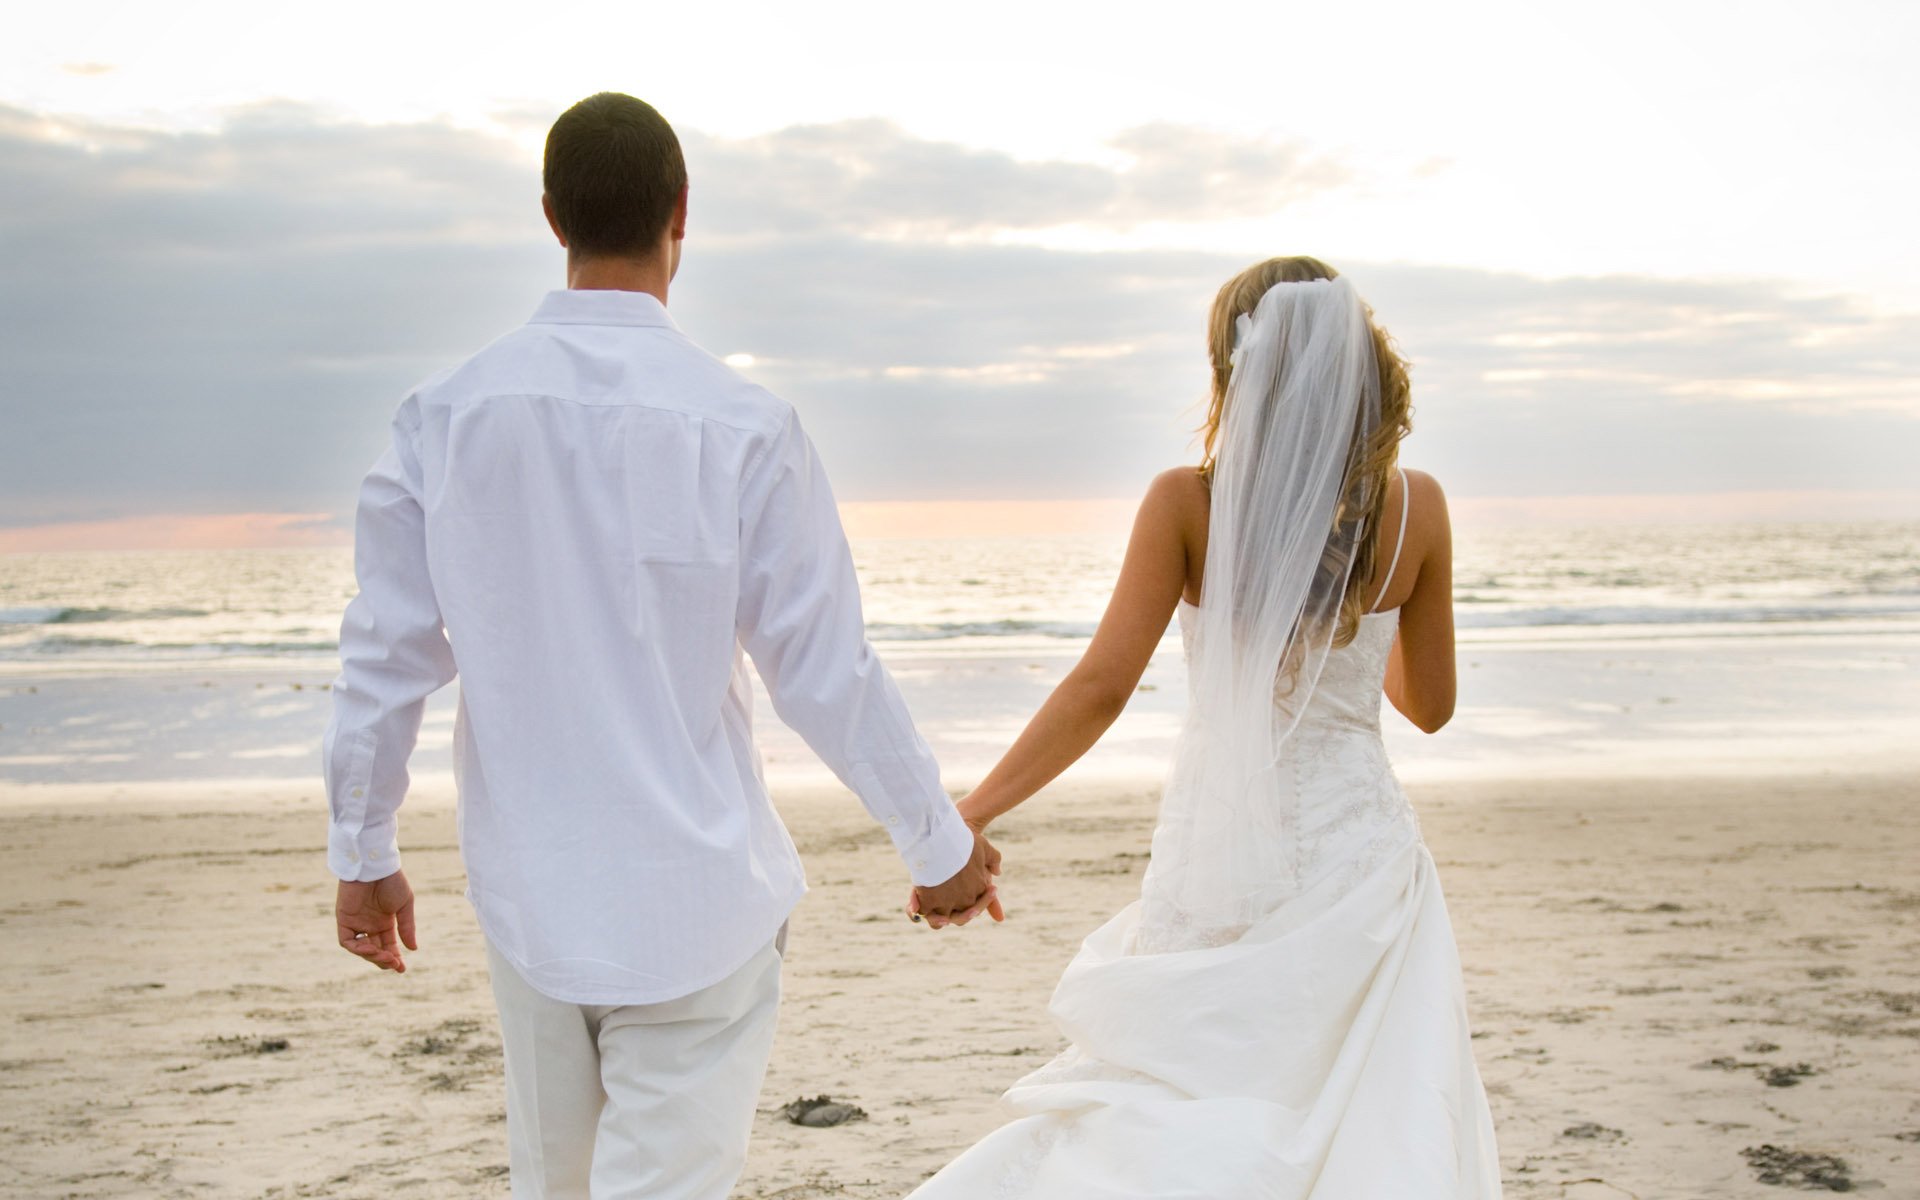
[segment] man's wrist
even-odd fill
[[[945,882],[960,872],[972,858],[976,833],[950,803],[937,817],[933,831],[904,854],[913,882],[918,886],[935,886]]]
[[[391,875],[401,869],[401,860],[397,844],[390,836],[385,839],[368,839],[364,832],[357,838],[336,827],[330,831],[327,857],[330,871],[342,882],[373,882]],[[362,844],[363,840],[375,842],[372,846]]]

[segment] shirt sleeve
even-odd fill
[[[817,452],[792,415],[749,472],[741,502],[741,588],[737,616],[737,633],[768,688],[776,712],[850,788],[889,835],[917,884],[937,884],[954,876],[970,858],[975,838],[940,785],[937,763],[914,726],[894,682],[867,639],[856,574],[837,510]]]
[[[427,568],[419,464],[414,450],[418,414],[409,400],[395,417],[392,444],[368,473],[359,495],[355,531],[355,566],[359,590],[345,611],[340,634],[341,672],[332,687],[333,709],[322,750],[330,817],[328,867],[342,880],[377,880],[398,871],[397,813],[409,785],[408,761],[416,743],[427,696],[453,679],[457,672]]]

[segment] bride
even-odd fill
[[[1142,504],[1118,584],[1089,650],[960,810],[977,831],[1027,799],[1082,755],[1121,712],[1177,608],[1189,669],[1189,709],[1170,773],[1140,897],[1089,936],[1062,976],[1050,1006],[1070,1048],[1005,1094],[1016,1117],[914,1191],[913,1200],[1184,1198],[1188,1200],[1481,1200],[1501,1195],[1492,1121],[1474,1060],[1457,951],[1434,864],[1385,755],[1379,732],[1380,695],[1427,733],[1450,719],[1455,693],[1450,534],[1443,493],[1430,476],[1396,468],[1398,444],[1411,427],[1406,367],[1350,283],[1316,258],[1269,259],[1230,279],[1213,302],[1208,338],[1214,376],[1201,465],[1158,476]]]

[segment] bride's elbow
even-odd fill
[[[1447,725],[1454,714],[1454,703],[1451,697],[1441,702],[1432,702],[1416,707],[1414,711],[1407,714],[1416,727],[1428,734],[1434,734]]]
[[[1453,695],[1428,696],[1416,693],[1412,694],[1403,691],[1391,697],[1395,706],[1407,720],[1424,733],[1434,734],[1447,725],[1454,714],[1455,707]]]

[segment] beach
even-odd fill
[[[1459,711],[1436,738],[1386,712],[1384,740],[1422,822],[1459,940],[1478,1062],[1490,1095],[1509,1196],[1742,1198],[1805,1187],[1920,1197],[1920,622],[1911,538],[1890,526],[1875,535],[1908,558],[1862,560],[1844,589],[1812,549],[1786,585],[1714,567],[1711,588],[1680,594],[1621,547],[1605,570],[1553,565],[1556,541],[1520,547],[1462,577]],[[334,945],[317,746],[331,702],[339,559],[280,555],[11,559],[0,589],[0,832],[0,1198],[507,1196],[499,1043],[480,936],[463,896],[449,752],[458,685],[429,700],[400,837],[424,939],[405,977],[373,972]],[[998,1094],[1061,1047],[1045,1002],[1080,940],[1138,894],[1162,774],[1185,700],[1180,648],[1169,637],[1113,731],[1064,778],[996,826],[1009,921],[935,933],[904,920],[905,873],[878,827],[758,698],[758,734],[773,795],[806,860],[811,891],[793,916],[780,1027],[738,1200],[899,1196],[1000,1122]],[[861,549],[871,631],[956,792],[979,778],[1085,646],[1113,552],[1089,552],[1052,580],[1058,548],[931,545]],[[785,1106],[820,1095],[860,1108],[865,1118],[826,1129],[790,1124]],[[1668,549],[1675,561],[1717,543],[1692,535]]]
[[[1439,781],[1412,789],[1460,943],[1480,1068],[1491,1096],[1509,1193],[1518,1196],[1750,1196],[1761,1193],[1759,1147],[1840,1159],[1854,1188],[1920,1195],[1920,892],[1911,876],[1920,838],[1912,775],[1825,773],[1807,776]],[[424,941],[404,978],[366,969],[331,943],[331,885],[317,852],[320,796],[310,783],[202,788],[102,787],[94,800],[16,801],[0,817],[0,876],[9,881],[0,930],[9,967],[0,986],[0,1192],[8,1196],[506,1196],[500,1061],[481,940],[464,900],[449,794],[428,788],[411,803],[404,841]],[[1153,785],[1054,788],[1002,823],[1008,923],[935,933],[903,920],[901,872],[881,834],[844,792],[788,788],[779,803],[808,863],[812,890],[793,918],[781,1022],[740,1198],[897,1197],[998,1122],[997,1093],[1060,1046],[1043,1004],[1080,938],[1135,894],[1153,817]],[[823,1094],[860,1106],[868,1119],[826,1129],[792,1126],[778,1110],[790,1101]]]
[[[1001,1131],[941,1192],[993,1200],[1742,1200],[1839,1191],[1920,1200],[1920,248],[1920,156],[1898,152],[1920,100],[1920,5],[1248,5],[1144,21],[1123,10],[836,5],[385,5],[379,12],[225,3],[14,6],[0,76],[5,291],[0,364],[0,1200],[504,1200],[547,1188],[556,1094],[592,1075],[642,1097],[643,1134],[610,1108],[597,1187],[665,1200],[663,1153],[731,1174],[719,1054],[684,1012],[723,1013],[780,928],[780,1013],[742,1174],[724,1200],[901,1200]],[[993,826],[1006,919],[938,930],[908,916],[910,878],[952,871],[941,796],[996,808],[1121,708],[1093,745]],[[387,877],[393,818],[421,942],[391,974],[339,945],[334,868]],[[504,1050],[488,962],[518,961],[557,992],[679,1007],[603,1018],[552,1063],[572,1010],[510,1000],[520,1174],[510,1171]],[[808,883],[785,925],[745,893],[798,895],[768,805],[795,841]],[[678,1024],[674,1063],[644,1029],[622,1056],[607,1026]],[[994,770],[1053,696],[1060,697],[1017,761]],[[1043,1118],[1010,1132],[1009,1090]]]

